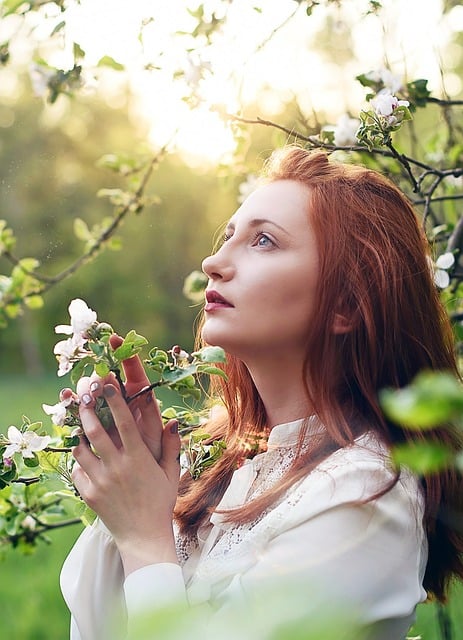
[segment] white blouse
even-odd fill
[[[265,607],[267,590],[273,586],[281,590],[297,585],[297,594],[303,595],[304,621],[326,608],[330,611],[347,611],[356,625],[372,627],[368,637],[377,640],[402,640],[414,620],[416,605],[427,597],[422,585],[427,558],[426,536],[422,525],[423,503],[416,477],[404,470],[395,486],[384,495],[370,502],[361,502],[381,490],[394,476],[385,448],[370,432],[357,439],[354,445],[336,451],[307,476],[298,482],[274,505],[254,522],[239,526],[224,522],[220,514],[214,513],[195,539],[185,539],[176,533],[179,564],[167,563],[148,565],[130,574],[125,581],[120,556],[109,532],[99,520],[84,530],[66,560],[61,573],[61,589],[71,613],[71,640],[123,639],[128,635],[127,626],[143,611],[153,611],[175,602],[186,603],[193,608],[199,607],[211,630],[225,620],[234,607]],[[217,508],[221,510],[241,505],[271,487],[285,474],[294,457],[303,420],[274,427],[270,433],[267,451],[248,461],[233,474],[230,484]],[[269,620],[279,621],[271,597],[267,602]],[[315,418],[310,418],[307,439],[321,428]]]

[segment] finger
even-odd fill
[[[94,490],[93,483],[86,471],[77,460],[74,464],[71,474],[72,481],[79,495],[90,508],[93,508],[92,492],[94,495]]]
[[[112,440],[101,423],[95,411],[95,398],[89,393],[88,380],[80,385],[81,391],[84,392],[80,396],[79,412],[82,426],[86,437],[92,445],[99,456],[103,459],[109,459],[117,449]]]
[[[103,388],[103,395],[111,411],[123,446],[128,452],[132,452],[139,448],[143,443],[138,429],[136,428],[134,416],[122,396],[119,389],[115,385],[107,384]]]
[[[85,472],[87,476],[92,477],[99,473],[99,469],[101,465],[101,461],[97,455],[92,450],[88,442],[85,438],[81,438],[79,445],[73,447],[72,452],[74,459]]]
[[[147,376],[142,363],[139,357],[136,355],[127,359],[122,362],[124,373],[126,377],[126,387],[129,393],[131,394],[149,385],[150,382]],[[112,333],[110,340],[111,348],[116,349],[121,345],[123,341],[122,337]]]
[[[179,460],[180,456],[180,438],[178,432],[178,420],[169,420],[164,428],[162,438],[162,456],[159,463],[169,480],[173,482],[178,482],[180,471],[180,464]]]

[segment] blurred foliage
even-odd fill
[[[235,205],[232,190],[212,173],[194,171],[172,154],[158,166],[145,195],[156,202],[139,214],[128,217],[124,223],[122,248],[118,251],[107,251],[92,264],[87,264],[71,278],[48,292],[45,306],[32,312],[28,310],[0,333],[1,370],[10,372],[24,370],[35,374],[55,367],[52,349],[54,336],[50,328],[62,321],[68,300],[81,296],[111,319],[116,329],[123,333],[133,326],[163,345],[181,344],[188,348],[193,344],[192,325],[198,310],[189,304],[181,292],[184,279],[212,249],[211,239],[219,223],[226,218]],[[14,108],[14,115],[8,127],[3,127],[0,145],[0,187],[1,215],[18,239],[15,251],[18,255],[34,255],[40,263],[42,272],[51,274],[64,270],[71,260],[77,258],[85,245],[85,230],[111,215],[112,203],[95,196],[105,184],[110,191],[123,187],[125,178],[111,170],[111,156],[105,155],[104,162],[99,162],[103,149],[126,155],[128,164],[137,155],[146,159],[147,149],[141,135],[130,122],[126,109],[114,109],[95,99],[67,105],[68,113],[51,122],[45,118],[41,102],[23,95]],[[82,220],[77,230],[81,239],[75,237],[74,217]],[[5,258],[0,258],[0,269],[8,269]]]

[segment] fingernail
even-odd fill
[[[116,390],[113,385],[105,385],[103,388],[103,395],[106,397],[112,397],[116,394]]]
[[[173,422],[170,427],[170,432],[171,434],[175,434],[178,433],[178,421]]]
[[[92,397],[88,394],[87,393],[82,396],[82,401],[84,405],[89,405],[92,401]]]
[[[147,405],[152,403],[153,399],[153,396],[151,392],[150,392],[146,394],[146,403]]]
[[[100,386],[98,382],[92,382],[90,386],[90,390],[93,392],[97,391],[100,387]]]

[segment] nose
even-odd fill
[[[202,269],[209,279],[216,280],[229,280],[233,275],[234,271],[234,267],[229,259],[224,255],[223,247],[217,252],[205,258],[202,263]]]

